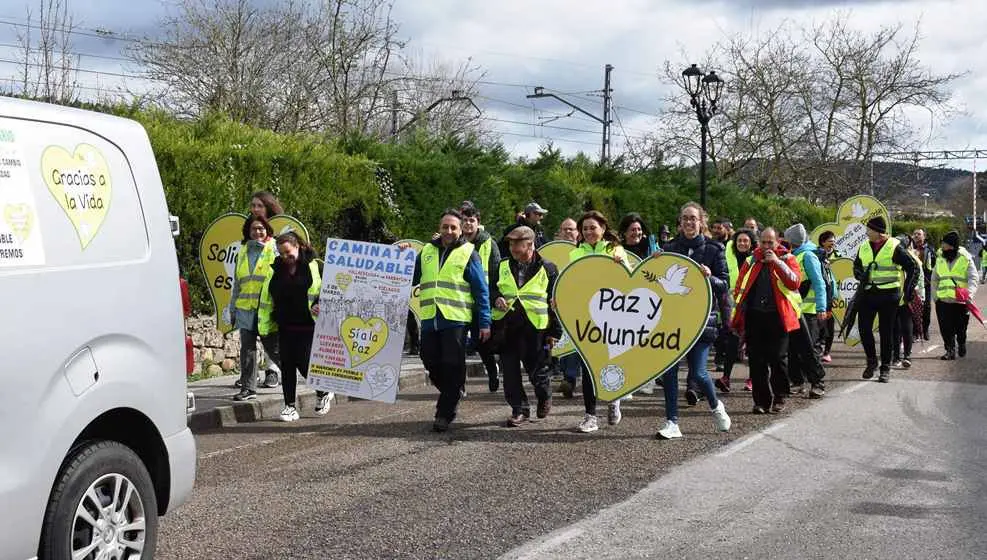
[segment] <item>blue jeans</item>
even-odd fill
[[[559,358],[559,365],[565,379],[574,385],[580,379],[582,363],[581,359],[578,353],[573,353]]]
[[[711,348],[711,343],[705,342],[699,342],[687,353],[686,358],[688,365],[688,373],[687,382],[694,382],[706,396],[711,409],[715,408],[718,403],[715,387],[706,370],[707,359]],[[678,422],[678,363],[667,370],[662,377],[665,398],[666,418],[674,422]]]

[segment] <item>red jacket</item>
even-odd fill
[[[741,267],[733,296],[736,303],[735,312],[732,324],[733,328],[739,332],[743,332],[746,307],[746,298],[763,266],[761,248],[754,249],[752,265],[750,260],[745,261]],[[798,291],[801,281],[801,272],[796,258],[787,251],[784,247],[779,245],[774,251],[781,261],[771,269],[771,273],[775,280],[781,282],[788,290]],[[775,301],[785,332],[791,332],[800,329],[798,310],[794,309],[774,281],[772,285]],[[745,283],[749,273],[751,280]],[[745,287],[742,292],[741,286]]]

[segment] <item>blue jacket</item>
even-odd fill
[[[491,317],[488,282],[484,272],[479,254],[474,250],[462,276],[470,285],[474,303],[473,312],[474,323],[478,323],[479,329],[490,328],[491,324]],[[421,332],[439,331],[455,327],[470,326],[466,323],[448,320],[442,316],[441,310],[437,309],[435,319],[422,321]],[[442,248],[441,239],[435,239],[430,242],[440,249],[440,267],[450,250],[461,245],[464,241],[460,239],[454,246],[448,249]],[[419,254],[414,272],[412,285],[419,285],[421,277],[421,259]]]
[[[822,274],[822,268],[818,257],[816,253],[817,246],[810,241],[807,241],[793,251],[793,255],[797,258],[801,255],[805,254],[802,268],[805,272],[812,289],[815,291],[815,300],[817,312],[824,312],[827,308],[827,284]],[[808,286],[803,282],[803,289],[799,289],[803,296],[808,293]]]

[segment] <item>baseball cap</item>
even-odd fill
[[[524,212],[526,214],[531,213],[546,214],[549,212],[542,207],[536,202],[531,202],[525,207]]]

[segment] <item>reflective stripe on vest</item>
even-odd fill
[[[480,257],[482,267],[485,276],[489,276],[489,269],[492,246],[492,238],[489,238],[481,244],[476,249]]]
[[[899,276],[900,269],[893,261],[893,255],[900,242],[894,238],[889,238],[875,257],[869,242],[865,242],[860,248],[858,253],[862,266],[866,269],[872,262],[876,264],[871,269],[869,281],[867,288],[890,289],[897,289],[901,287]]]
[[[451,321],[467,323],[472,321],[473,300],[470,286],[463,276],[475,247],[467,242],[450,252],[439,269],[440,251],[433,243],[426,244],[421,253],[420,318],[426,320],[436,318],[436,309],[441,311],[443,317]]]
[[[235,276],[239,286],[238,296],[234,304],[237,309],[248,311],[256,311],[258,307],[262,287],[266,279],[272,272],[271,266],[277,255],[274,240],[269,240],[264,245],[252,271],[248,269],[249,265],[249,259],[247,253],[246,245],[242,245],[237,255],[235,271]]]
[[[961,248],[951,266],[943,256],[939,249],[936,267],[936,273],[938,277],[938,282],[935,296],[937,300],[949,302],[956,302],[956,288],[968,288],[968,282],[967,271],[970,260],[967,251]]]
[[[801,318],[802,314],[802,299],[798,291],[788,289],[778,277],[772,275],[775,287],[780,291],[795,312],[797,318]],[[736,304],[731,313],[731,321],[741,307],[747,296],[751,279],[754,263],[754,257],[750,256],[747,260],[748,266],[748,270],[741,283]]]
[[[735,253],[733,251],[734,243],[732,240],[727,244],[726,253],[725,252],[728,269],[729,279],[729,288],[731,292],[735,289],[739,277],[740,263],[737,258]]]
[[[508,301],[508,310],[512,307],[515,299],[520,301],[527,317],[533,326],[539,330],[547,329],[549,324],[548,287],[548,275],[543,265],[537,274],[528,280],[519,290],[510,268],[509,260],[505,260],[500,263],[499,270],[499,276],[497,284],[501,297]],[[507,313],[498,309],[494,309],[491,314],[494,320],[502,319]]]
[[[796,256],[796,258],[800,268],[800,284],[807,282],[810,284],[809,290],[806,295],[802,298],[801,309],[803,314],[817,314],[817,309],[815,297],[815,291],[811,284],[811,281],[808,277],[804,264],[806,252],[803,252]]]

